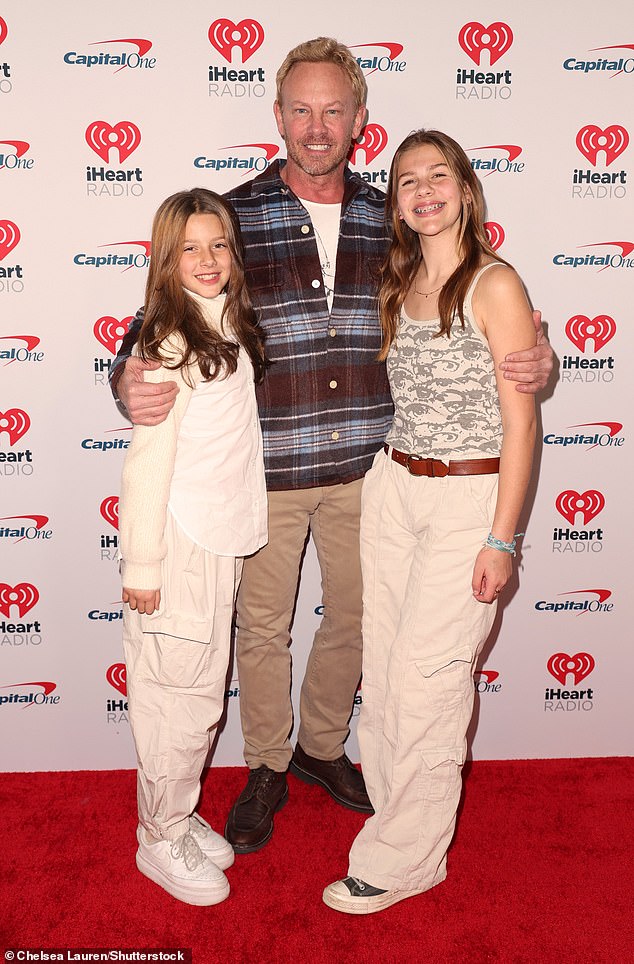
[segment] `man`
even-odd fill
[[[287,162],[276,162],[264,173],[226,195],[237,211],[247,252],[246,272],[267,338],[267,352],[273,363],[258,392],[269,500],[269,544],[245,562],[237,607],[237,648],[241,716],[249,781],[230,812],[225,834],[239,854],[259,850],[272,837],[274,813],[287,801],[287,767],[303,780],[321,785],[338,803],[362,812],[373,812],[362,777],[343,752],[350,714],[361,671],[361,583],[358,540],[361,482],[390,425],[392,408],[384,366],[375,361],[381,343],[376,300],[378,269],[388,246],[383,194],[347,169],[347,155],[365,120],[367,88],[361,70],[347,48],[329,38],[318,38],[291,50],[278,72],[275,117],[287,150]],[[303,551],[309,529],[315,542],[321,572],[324,616],[314,638],[301,691],[300,722],[295,750],[291,748],[290,629]],[[143,383],[143,363],[133,358],[117,383],[118,368],[112,379],[133,420],[150,425],[162,420],[173,404],[174,388],[159,395],[158,386]],[[546,384],[552,353],[540,332],[539,347],[521,355],[520,364],[511,365],[520,390],[535,392]],[[121,355],[127,355],[135,334],[125,340]]]

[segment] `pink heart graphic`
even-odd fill
[[[100,512],[103,518],[116,529],[118,530],[118,519],[119,499],[115,496],[110,496],[103,500],[100,506]]]
[[[575,525],[575,519],[578,512],[582,513],[584,526],[601,512],[605,505],[605,497],[597,490],[588,490],[581,494],[574,490],[564,490],[557,498],[555,504],[558,511],[571,525]]]
[[[35,606],[39,599],[39,593],[37,589],[33,584],[23,583],[18,584],[13,587],[4,583],[0,583],[0,611],[5,617],[10,618],[10,612],[11,606],[17,606],[20,619],[31,609]]]
[[[16,408],[8,410],[4,413],[0,412],[0,434],[5,431],[9,437],[11,447],[29,430],[31,423],[29,415],[24,411]]]
[[[96,338],[111,354],[116,356],[118,343],[123,339],[134,316],[127,316],[119,321],[115,318],[111,316],[103,316],[97,320],[94,326],[93,331]]]
[[[126,675],[126,667],[125,663],[114,663],[106,670],[106,679],[109,684],[124,696],[127,696]]]
[[[589,675],[595,667],[595,660],[589,653],[578,653],[573,656],[570,656],[564,653],[556,653],[548,661],[547,666],[548,670],[562,685],[566,684],[567,677],[569,673],[573,674],[574,685],[576,685]]]
[[[16,224],[7,220],[0,220],[0,260],[3,260],[16,246],[19,242],[21,237],[20,231]]]
[[[567,337],[579,350],[585,353],[585,348],[588,340],[593,341],[595,353],[610,341],[616,332],[616,324],[610,316],[604,315],[598,315],[591,319],[584,315],[575,315],[568,320],[565,329]]]
[[[482,50],[488,50],[490,55],[490,65],[493,66],[511,46],[513,41],[513,33],[509,25],[502,22],[495,22],[486,27],[478,22],[469,22],[460,29],[458,40],[460,45],[467,55],[479,66]]]
[[[119,163],[123,163],[128,156],[138,147],[141,141],[141,135],[138,127],[129,121],[121,121],[113,126],[104,121],[95,121],[86,129],[85,138],[88,145],[107,163],[109,162],[110,150],[114,147],[119,153]]]
[[[610,165],[627,147],[629,143],[629,135],[626,129],[619,125],[613,125],[602,130],[594,125],[587,125],[578,131],[576,139],[576,144],[581,153],[596,167],[599,152],[604,151],[606,159],[606,166]]]
[[[232,51],[235,46],[239,47],[242,52],[242,62],[245,63],[257,50],[264,41],[264,31],[260,23],[252,19],[245,19],[236,24],[232,21],[227,19],[218,19],[211,24],[208,33],[209,42],[230,64],[232,60]]]

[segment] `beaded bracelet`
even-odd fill
[[[523,533],[516,534],[512,542],[506,542],[495,537],[490,532],[484,545],[516,556],[516,541]]]

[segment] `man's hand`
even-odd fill
[[[136,590],[123,587],[122,601],[129,604],[130,608],[137,611],[141,614],[151,615],[160,605],[160,590]]]
[[[132,355],[127,361],[123,372],[117,384],[116,393],[125,406],[132,422],[139,425],[150,426],[163,422],[174,405],[178,389],[176,382],[172,381],[158,383],[144,382],[144,371],[159,369],[159,362],[144,361],[138,357]]]
[[[499,367],[504,373],[504,378],[518,382],[515,387],[518,392],[535,394],[545,387],[553,367],[553,351],[543,331],[540,311],[533,311],[533,317],[537,338],[535,347],[523,351],[508,353]]]

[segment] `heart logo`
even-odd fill
[[[0,44],[2,44],[6,38],[8,34],[8,28],[5,20],[0,16]]]
[[[126,675],[126,667],[125,663],[114,663],[106,671],[106,679],[109,684],[124,696],[127,696]]]
[[[260,23],[251,19],[245,19],[236,24],[232,21],[227,19],[218,19],[211,24],[208,33],[209,42],[230,64],[232,60],[232,51],[235,46],[239,47],[242,52],[242,62],[245,63],[257,50],[261,45],[264,39],[264,31]]]
[[[103,518],[111,525],[118,530],[119,499],[115,496],[110,496],[103,500],[100,506],[100,512]]]
[[[511,28],[503,22],[495,22],[486,27],[478,22],[471,22],[464,25],[459,32],[458,40],[461,47],[474,63],[479,66],[482,52],[488,49],[490,56],[490,65],[493,66],[511,46],[513,41],[513,34]]]
[[[575,686],[589,675],[595,667],[595,660],[589,653],[578,653],[573,656],[570,656],[564,653],[556,653],[548,660],[547,667],[552,676],[559,681],[562,685],[566,684],[568,674],[572,673],[574,682]]]
[[[97,320],[94,326],[93,331],[96,338],[112,355],[116,356],[118,348],[118,344],[124,337],[134,316],[127,316],[120,321],[111,316],[103,316]]]
[[[19,243],[21,236],[19,229],[15,223],[7,220],[0,220],[0,260],[3,260],[16,246]]]
[[[604,151],[607,167],[627,148],[629,142],[629,135],[626,129],[619,125],[613,125],[603,130],[594,125],[587,125],[578,131],[576,139],[576,144],[579,150],[590,162],[593,166],[597,166],[597,157],[599,152]]]
[[[129,121],[120,121],[112,127],[104,121],[95,121],[86,129],[85,138],[88,145],[108,164],[110,151],[113,147],[118,151],[119,163],[123,163],[128,156],[138,147],[141,141],[141,135],[138,127]]]
[[[495,222],[485,222],[484,226],[489,244],[494,251],[501,247],[505,239],[505,232],[501,225]]]
[[[614,319],[606,315],[598,315],[591,319],[584,315],[575,315],[568,320],[565,327],[566,334],[570,341],[581,351],[585,353],[586,344],[590,339],[594,344],[594,352],[599,351],[616,334],[616,325]]]
[[[357,164],[357,154],[362,150],[365,155],[365,163],[369,164],[383,151],[388,142],[388,136],[385,128],[378,124],[371,123],[365,126],[362,130],[360,135],[352,145],[348,156],[352,164]]]
[[[0,411],[0,433],[6,432],[9,437],[11,447],[29,430],[31,423],[30,417],[25,411],[18,409],[10,409],[3,413]]]
[[[581,511],[583,518],[583,524],[586,525],[601,512],[605,505],[605,497],[597,490],[588,490],[581,494],[573,490],[566,490],[558,495],[555,504],[558,511],[570,524],[574,525],[577,513]]]
[[[7,584],[0,583],[0,611],[5,617],[10,618],[10,610],[12,606],[17,606],[19,617],[21,618],[31,609],[35,606],[39,599],[39,593],[36,587],[31,584],[25,583],[21,583],[13,587]]]

